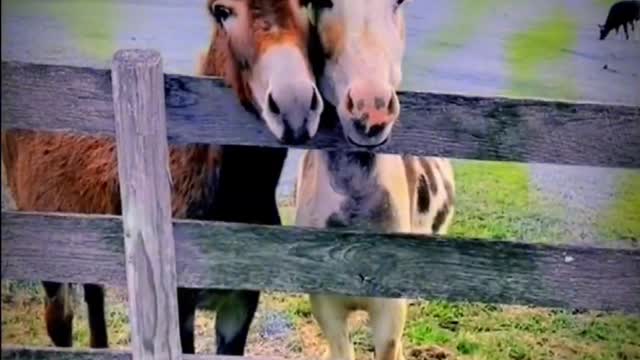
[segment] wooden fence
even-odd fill
[[[116,137],[123,210],[123,216],[2,212],[2,279],[43,280],[128,286],[132,332],[132,352],[17,348],[2,348],[3,359],[69,358],[116,359],[181,359],[176,298],[176,286],[269,290],[292,292],[328,292],[355,295],[461,300],[495,303],[640,312],[640,251],[451,238],[440,238],[409,234],[382,234],[171,219],[168,143],[207,143],[280,146],[254,116],[247,114],[220,80],[163,74],[161,56],[155,51],[127,50],[115,54],[111,70],[2,61],[2,129],[33,129]],[[423,93],[401,93],[402,117],[390,143],[375,151],[474,159],[640,168],[640,108],[630,106],[489,98]],[[300,147],[327,149],[351,149],[338,129],[322,131],[311,143]],[[187,359],[198,359],[202,356],[183,356]]]

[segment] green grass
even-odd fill
[[[449,235],[501,240],[509,240],[547,242],[556,242],[562,239],[561,219],[563,215],[558,206],[545,202],[535,188],[530,186],[529,170],[526,164],[503,162],[453,161],[456,180],[456,209]]]
[[[576,88],[572,81],[570,72],[566,72],[560,77],[556,76],[552,78],[545,77],[545,66],[566,67],[568,71],[570,65],[562,61],[570,58],[566,50],[571,49],[575,46],[577,39],[577,21],[567,11],[564,7],[559,6],[547,16],[525,30],[514,34],[506,44],[506,54],[510,69],[512,83],[509,94],[513,96],[539,96],[543,93],[545,98],[556,98],[573,99],[578,96]]]
[[[457,354],[459,359],[630,359],[640,357],[640,318],[591,313],[575,315],[567,312],[511,306],[507,307],[499,307],[481,304],[455,304],[435,301],[414,306],[410,310],[406,334],[407,342],[414,347],[422,347],[426,345],[438,346]]]
[[[80,0],[60,2],[53,1],[49,2],[22,0],[2,0],[3,13],[10,13],[14,16],[29,13],[36,13],[48,15],[60,23],[73,40],[73,47],[94,60],[103,61],[108,61],[116,50],[115,38],[118,27],[118,19],[122,18],[123,14],[118,14],[116,2],[93,0]]]
[[[459,0],[455,2],[455,9],[451,12],[451,16],[432,38],[437,40],[424,42],[416,51],[415,57],[420,61],[421,68],[427,68],[437,63],[457,49],[462,47],[473,38],[490,19],[494,13],[493,10],[510,1],[506,0],[486,0],[482,1],[474,0]],[[412,67],[408,67],[403,81],[406,83],[406,88],[419,88],[421,84],[412,84],[411,81],[421,81],[411,72],[417,70]]]
[[[594,2],[598,5],[602,7],[608,8],[612,5],[621,0],[594,0]]]
[[[611,206],[599,217],[596,226],[605,238],[615,240],[625,240],[637,245],[640,240],[640,171],[636,170],[625,170],[619,180],[616,189],[615,199]]]
[[[25,344],[35,346],[51,346],[44,324],[44,293],[39,282],[24,282],[2,281],[2,344]],[[108,304],[105,315],[107,323],[109,340],[112,347],[121,348],[128,346],[130,340],[127,308],[123,298],[112,291],[107,294]],[[73,340],[75,346],[88,347],[90,334],[87,325],[87,317],[86,306],[81,297],[76,294],[74,298],[75,306],[73,328]]]
[[[633,359],[640,357],[640,317],[614,314],[588,313],[579,314],[536,308],[433,301],[415,303],[410,306],[404,340],[408,360],[448,359],[485,359],[489,360],[516,359]],[[39,284],[2,281],[2,343],[50,346],[42,318],[44,305]],[[293,357],[316,357],[323,354],[324,342],[313,319],[307,297],[303,295],[264,293],[259,313],[285,314],[294,326],[293,334],[284,341],[287,355]],[[121,290],[107,289],[107,319],[111,348],[123,348],[129,346],[129,329],[126,305]],[[373,345],[366,318],[361,312],[350,318],[351,336],[355,346],[357,360],[370,359]],[[197,344],[198,351],[212,351],[214,315],[209,312],[199,312],[196,322]],[[257,315],[249,341],[250,354],[258,355],[283,350],[279,344],[272,345],[255,333],[262,327],[264,316]],[[76,306],[74,322],[74,347],[88,347],[89,337],[84,306]],[[82,305],[82,300],[78,299],[75,305]]]

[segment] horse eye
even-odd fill
[[[233,13],[231,9],[222,5],[216,5],[211,9],[211,13],[214,18],[215,18],[217,22],[221,23],[227,20],[232,14]]]

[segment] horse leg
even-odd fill
[[[71,285],[62,283],[43,281],[42,284],[45,290],[46,295],[45,304],[45,320],[48,334],[56,347],[72,347],[72,331],[73,311],[70,297]]]
[[[343,302],[339,297],[324,295],[314,294],[310,296],[312,312],[321,329],[324,336],[328,342],[329,348],[326,358],[330,360],[355,360],[355,355],[353,346],[349,338],[347,319],[349,313]]]
[[[104,291],[101,285],[93,284],[84,284],[84,298],[87,305],[90,331],[90,346],[93,348],[108,348],[108,337],[105,319],[104,304]]]
[[[194,324],[196,307],[197,305],[198,290],[185,288],[178,288],[177,292],[178,294],[179,319],[181,344],[183,353],[190,354],[195,354]]]
[[[258,305],[260,292],[256,291],[234,291],[223,302],[216,311],[216,320],[215,324],[216,330],[216,339],[217,347],[216,354],[221,355],[228,355],[243,356],[250,327]]]
[[[627,41],[629,38],[627,24],[628,23],[624,23],[623,26],[624,31],[626,39]]]
[[[404,326],[406,321],[407,303],[405,299],[374,299],[369,311],[374,339],[375,355],[376,360],[404,360],[402,344],[402,337]]]

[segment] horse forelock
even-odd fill
[[[252,28],[253,36],[259,54],[264,52],[273,44],[279,44],[288,43],[303,49],[305,36],[305,30],[302,25],[298,21],[290,0],[250,0],[248,4],[251,19],[250,20]]]

